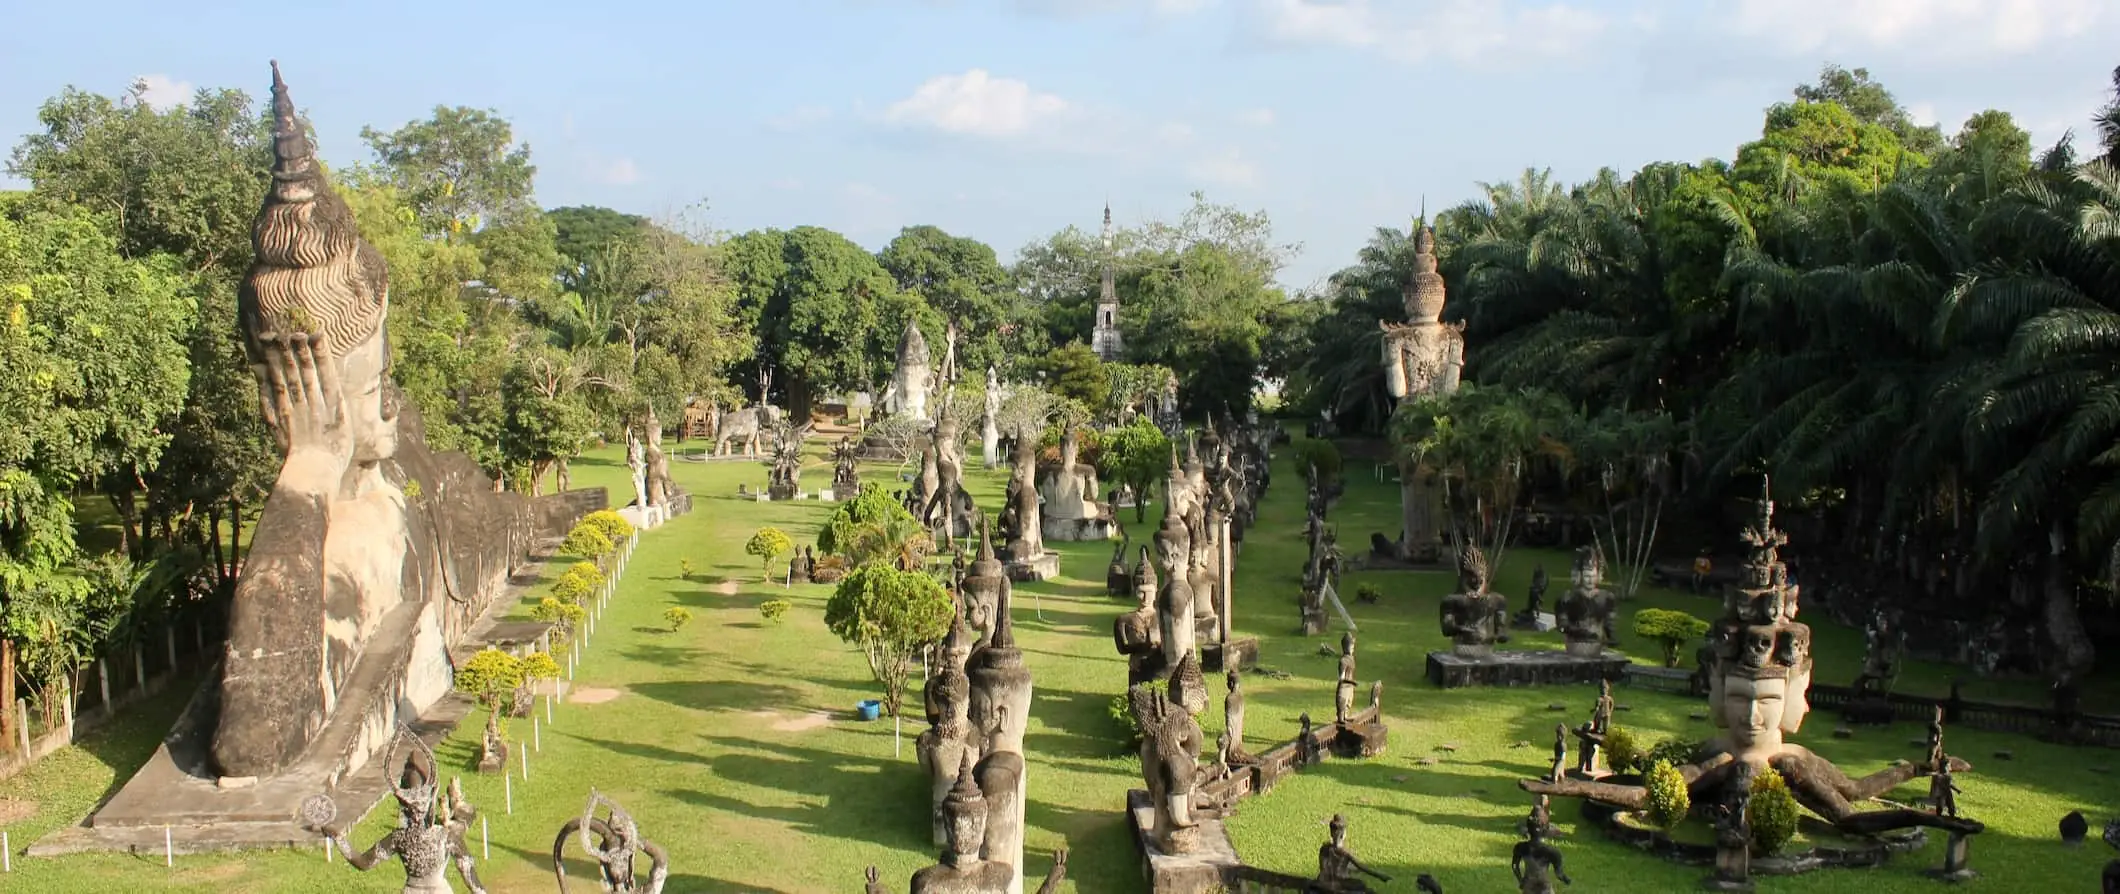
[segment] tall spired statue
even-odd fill
[[[1415,271],[1403,290],[1408,323],[1383,323],[1384,363],[1389,393],[1401,403],[1430,394],[1448,395],[1457,389],[1464,359],[1463,322],[1451,324],[1440,321],[1445,302],[1445,282],[1437,270],[1433,228],[1420,221],[1414,226]],[[1401,465],[1402,521],[1401,559],[1434,561],[1440,546],[1437,491],[1413,468]]]
[[[1095,323],[1092,335],[1091,348],[1104,362],[1120,361],[1124,352],[1124,344],[1117,322],[1118,304],[1112,255],[1113,251],[1113,218],[1108,202],[1104,210],[1102,237],[1103,255],[1099,297],[1097,301]]]

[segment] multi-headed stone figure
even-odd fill
[[[398,826],[365,851],[356,854],[343,830],[333,825],[336,815],[335,804],[325,795],[314,795],[302,804],[303,826],[326,837],[354,869],[367,872],[393,857],[402,863],[407,877],[402,894],[453,894],[445,874],[452,863],[472,894],[484,894],[485,890],[476,873],[476,864],[463,835],[476,814],[455,782],[445,791],[439,787],[434,754],[410,728],[400,725],[386,752],[381,766],[387,777],[394,768],[399,776],[387,781],[399,810]]]
[[[582,817],[569,819],[560,829],[553,843],[552,858],[556,880],[561,894],[566,894],[567,888],[563,857],[566,844],[571,839],[578,838],[583,851],[598,864],[600,890],[614,894],[661,894],[669,878],[669,860],[663,848],[643,836],[632,816],[614,801],[592,788]],[[645,856],[651,861],[648,876],[644,881],[636,877],[635,856]],[[599,802],[607,807],[606,818],[597,818],[594,814]]]

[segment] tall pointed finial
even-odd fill
[[[271,95],[274,118],[275,171],[282,173],[304,173],[309,170],[314,153],[276,61],[271,59],[272,81]]]

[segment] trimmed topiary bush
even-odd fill
[[[1753,778],[1747,812],[1752,848],[1762,855],[1778,853],[1794,836],[1798,826],[1799,808],[1783,777],[1775,770],[1768,768]]]
[[[634,526],[614,510],[605,509],[589,513],[583,517],[581,523],[592,525],[604,533],[607,538],[615,544],[624,542],[632,537],[635,532]]]
[[[1603,750],[1607,765],[1616,773],[1631,773],[1639,769],[1644,756],[1639,740],[1633,732],[1623,727],[1610,726],[1605,734]]]
[[[777,623],[791,607],[789,600],[767,600],[759,605],[759,611],[766,620]]]
[[[1657,827],[1667,830],[1672,829],[1685,819],[1690,809],[1690,797],[1684,777],[1670,762],[1658,760],[1654,763],[1645,775],[1644,781],[1647,797],[1647,803],[1644,818]]]
[[[672,632],[676,632],[692,618],[692,614],[685,607],[673,606],[666,609],[663,615],[663,619]]]
[[[1665,668],[1677,667],[1681,648],[1691,641],[1704,635],[1708,629],[1708,623],[1684,612],[1664,609],[1646,608],[1636,612],[1634,632],[1638,636],[1657,641],[1662,648]]]

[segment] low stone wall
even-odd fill
[[[1520,686],[1592,683],[1621,676],[1632,661],[1622,653],[1608,652],[1598,656],[1580,656],[1561,651],[1539,651],[1496,651],[1486,656],[1464,656],[1451,652],[1437,651],[1428,653],[1426,674],[1430,683],[1442,688],[1469,686]]]

